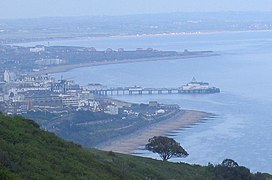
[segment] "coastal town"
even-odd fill
[[[0,103],[1,111],[7,114],[16,114],[18,115],[25,114],[30,111],[46,111],[52,113],[61,113],[69,111],[80,111],[80,110],[96,112],[102,112],[113,115],[117,115],[122,108],[131,106],[133,104],[117,101],[96,93],[97,92],[107,88],[106,86],[97,83],[89,84],[85,86],[81,86],[77,84],[72,80],[61,79],[57,80],[49,75],[30,76],[26,75],[16,77],[15,73],[5,70],[3,76],[3,80],[0,84]],[[159,108],[153,114],[161,114],[166,112],[166,109],[179,109],[178,105],[168,105],[161,106],[156,102],[150,102],[150,106]]]
[[[44,74],[48,73],[57,72],[77,67],[92,66],[111,64],[122,63],[134,62],[149,61],[161,60],[176,59],[191,58],[205,56],[212,56],[217,55],[211,51],[189,51],[185,49],[183,52],[171,51],[161,51],[151,48],[144,49],[142,48],[138,48],[135,50],[126,50],[123,48],[119,48],[115,50],[111,48],[108,48],[104,50],[98,50],[93,47],[62,46],[51,46],[50,46],[49,42],[47,46],[41,45],[37,45],[33,47],[27,47],[11,45],[0,45],[0,75],[6,70],[8,70],[23,74]]]
[[[175,87],[161,88],[135,86],[125,87],[109,87],[103,84],[90,82],[85,85],[78,85],[73,79],[55,78],[52,74],[75,68],[90,66],[104,65],[118,63],[129,63],[133,62],[165,60],[213,56],[217,54],[210,51],[192,51],[184,50],[183,52],[169,51],[159,51],[152,48],[145,49],[141,48],[127,51],[122,48],[115,50],[108,48],[103,51],[93,48],[66,46],[49,46],[37,45],[33,47],[11,46],[5,45],[0,47],[1,57],[2,59],[0,69],[0,112],[11,116],[18,115],[34,120],[39,124],[41,128],[59,135],[65,139],[74,141],[86,146],[91,147],[98,146],[103,148],[102,144],[113,138],[122,137],[146,127],[152,129],[151,126],[160,122],[168,122],[165,130],[155,130],[165,134],[170,125],[173,129],[184,126],[193,122],[197,122],[211,115],[201,112],[194,112],[183,110],[178,104],[161,104],[156,101],[151,101],[145,104],[130,103],[118,100],[118,96],[179,94],[203,94],[220,93],[219,88],[209,86],[209,83],[203,82],[198,82],[195,78],[189,83]],[[115,150],[120,152],[124,150]]]
[[[8,115],[18,115],[35,120],[40,125],[42,129],[55,133],[66,139],[69,139],[89,147],[92,147],[113,138],[128,134],[137,130],[165,120],[181,116],[184,112],[180,106],[175,104],[160,104],[155,101],[151,101],[147,104],[138,104],[125,102],[113,99],[114,98],[96,92],[107,88],[106,86],[96,83],[91,83],[85,86],[80,86],[71,80],[61,79],[57,80],[53,77],[49,75],[37,75],[39,76],[23,75],[19,76],[14,72],[5,70],[3,74],[3,80],[0,84],[0,111]]]
[[[20,75],[18,78],[15,73],[5,70],[3,74],[3,80],[0,84],[0,109],[7,114],[25,114],[30,111],[46,111],[52,113],[59,113],[67,111],[78,111],[82,110],[96,112],[104,112],[113,115],[119,114],[119,110],[125,106],[130,106],[133,104],[114,100],[110,97],[124,95],[150,95],[155,94],[159,95],[166,94],[205,94],[220,93],[220,89],[215,87],[210,87],[208,82],[198,82],[194,77],[190,83],[174,88],[144,88],[140,86],[124,87],[119,87],[115,88],[97,83],[90,83],[84,86],[77,84],[72,80],[63,79],[62,77],[58,80],[48,74],[44,75]],[[169,105],[159,106],[158,103],[150,102],[149,105],[153,107],[164,107],[161,109],[156,109],[161,113],[165,113],[167,109],[179,109],[179,106],[175,105]]]
[[[83,47],[65,46],[51,46],[47,46],[41,45],[37,45],[33,47],[28,47],[4,45],[0,46],[1,57],[0,76],[0,110],[7,114],[25,114],[30,111],[45,111],[55,113],[70,111],[86,110],[94,112],[103,112],[114,115],[118,114],[124,103],[117,102],[105,97],[108,93],[118,93],[121,89],[124,95],[125,91],[130,95],[137,93],[142,94],[146,92],[149,94],[156,92],[161,95],[164,92],[171,93],[215,93],[221,91],[217,88],[209,88],[207,83],[205,84],[194,81],[181,88],[159,89],[133,87],[115,88],[109,88],[98,83],[90,83],[84,87],[77,84],[72,80],[62,79],[57,80],[45,72],[60,71],[66,68],[74,68],[78,66],[84,66],[101,65],[111,63],[123,63],[128,61],[132,62],[152,60],[159,60],[177,58],[190,58],[195,57],[216,55],[209,51],[199,51],[191,52],[187,50],[183,52],[169,51],[159,51],[152,48],[145,49],[141,48],[131,51],[126,51],[122,48],[115,50],[108,48],[102,52],[93,47],[87,48]],[[159,107],[157,110],[161,110]]]

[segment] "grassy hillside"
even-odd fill
[[[0,114],[0,179],[227,179],[224,174],[225,170],[218,170],[217,166],[213,166],[203,167],[195,165],[194,166],[181,163],[172,163],[132,156],[119,154],[111,152],[104,152],[92,149],[85,149],[80,146],[73,143],[64,141],[51,133],[40,130],[38,125],[32,121],[18,117],[8,117]],[[235,170],[236,175],[242,175],[248,179],[254,179],[259,178],[264,179],[265,175],[261,174],[250,174],[247,168],[243,168],[243,173],[241,174],[239,169]]]

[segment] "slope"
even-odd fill
[[[218,176],[214,170],[214,166],[207,167],[203,167],[196,165],[190,165],[182,163],[173,163],[126,155],[110,152],[104,152],[93,149],[87,149],[83,148],[79,145],[69,142],[63,140],[52,133],[41,130],[37,124],[31,120],[28,120],[21,117],[10,117],[0,114],[0,179],[213,179]],[[256,177],[252,174],[246,174],[250,177]]]

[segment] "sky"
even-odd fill
[[[272,0],[0,0],[0,18],[3,19],[26,18],[51,17],[62,16],[82,16],[121,15],[142,14],[180,12],[203,12],[226,11],[272,11]]]

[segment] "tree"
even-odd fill
[[[234,167],[238,167],[239,166],[238,163],[231,159],[227,159],[223,160],[223,161],[221,165],[224,167],[233,168]]]
[[[245,167],[241,166],[238,165],[238,163],[231,159],[225,159],[220,165],[216,165],[214,168],[215,178],[216,179],[236,180],[253,179],[249,169]]]
[[[169,159],[173,157],[185,157],[189,155],[180,145],[180,144],[176,142],[173,138],[170,138],[162,136],[154,136],[154,137],[149,139],[148,142],[149,143],[145,145],[146,149],[153,152],[154,153],[158,153],[159,155],[163,160],[163,161],[167,161]]]

